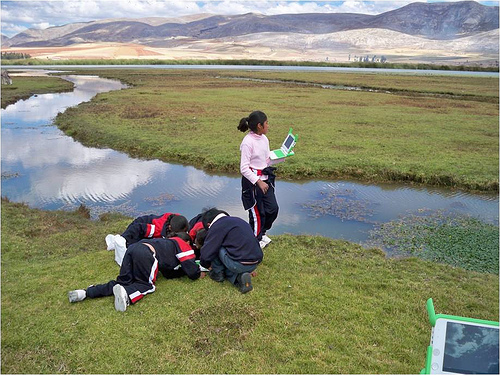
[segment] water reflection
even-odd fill
[[[68,107],[90,100],[97,93],[124,88],[121,83],[89,76],[69,76],[65,77],[76,85],[73,93],[39,95],[7,107],[2,113],[2,194],[13,201],[23,201],[34,207],[49,209],[73,208],[82,203],[90,207],[93,216],[112,210],[135,216],[149,213],[180,212],[189,218],[199,213],[203,207],[218,206],[236,216],[247,218],[240,201],[240,176],[210,175],[193,167],[164,163],[157,160],[145,160],[133,159],[122,153],[111,150],[85,147],[64,134],[52,124],[53,118]],[[314,181],[297,183],[278,181],[277,194],[280,205],[280,215],[271,233],[317,234],[364,243],[375,223],[391,221],[411,211],[427,209],[443,209],[476,216],[488,222],[498,223],[498,196],[481,196],[437,189],[414,188],[398,185],[367,185],[345,181],[334,182]],[[316,203],[316,209],[311,208]]]

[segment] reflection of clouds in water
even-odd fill
[[[198,197],[201,195],[215,197],[224,192],[228,187],[229,182],[228,178],[220,176],[210,176],[201,170],[190,167],[188,167],[186,173],[185,181],[181,189],[181,192],[190,197]]]
[[[131,159],[124,155],[116,154],[111,158],[97,161],[83,167],[77,167],[69,165],[50,168],[46,168],[40,173],[34,174],[32,184],[36,198],[44,201],[61,200],[74,202],[78,200],[105,201],[109,202],[127,197],[134,189],[151,181],[156,174],[164,173],[169,169],[169,165],[156,161],[142,161]]]
[[[127,87],[120,82],[115,80],[109,80],[100,78],[97,76],[82,76],[70,75],[64,77],[75,84],[75,91],[90,92],[94,95],[97,93],[106,92],[114,90],[118,90]]]
[[[2,168],[10,167],[16,164],[21,165],[28,173],[31,183],[31,189],[18,199],[30,203],[38,201],[49,202],[59,200],[70,202],[83,200],[111,202],[127,196],[138,186],[147,184],[156,174],[166,172],[171,166],[157,161],[143,161],[131,159],[127,156],[108,149],[87,148],[65,136],[55,127],[46,128],[43,133],[26,129],[42,124],[47,124],[60,112],[66,108],[91,99],[97,93],[120,89],[126,87],[117,81],[105,80],[95,76],[67,76],[68,79],[76,85],[72,93],[48,94],[38,95],[26,100],[22,100],[2,111],[2,123],[9,126],[2,126]]]
[[[25,100],[20,100],[14,105],[9,106],[2,111],[2,122],[14,122],[18,124],[35,125],[41,123],[49,123],[61,110],[61,105],[67,106],[76,104],[77,102],[68,96],[66,98],[61,94],[44,94]]]
[[[192,167],[186,167],[185,181],[182,186],[180,192],[192,199],[200,200],[201,207],[211,207],[215,206],[220,209],[227,211],[230,215],[239,217],[248,221],[248,212],[244,210],[241,200],[241,190],[238,177],[236,184],[232,178],[221,176],[213,176],[207,175],[204,171],[196,169]],[[300,223],[302,219],[300,214],[294,214],[285,209],[278,219],[280,225],[287,225],[294,226]],[[278,202],[282,197],[277,193]]]
[[[5,129],[2,133],[2,161],[12,163],[21,163],[24,168],[38,168],[63,163],[78,166],[88,165],[107,158],[115,151],[109,149],[105,149],[87,148],[69,138],[64,136],[56,138],[48,139],[46,135],[32,132],[26,132],[22,137],[16,132]]]
[[[68,80],[75,84],[75,88],[73,92],[50,94],[41,94],[30,98],[26,100],[21,100],[14,104],[2,110],[3,121],[8,122],[15,121],[17,123],[24,123],[32,125],[51,121],[59,112],[63,112],[66,108],[74,106],[82,102],[88,101],[98,93],[121,89],[126,86],[117,81],[105,80],[95,77],[87,77],[67,76]]]
[[[291,212],[287,212],[286,215],[280,215],[278,216],[279,224],[282,225],[299,226],[300,222],[304,220],[303,216],[296,214],[292,214]]]

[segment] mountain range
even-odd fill
[[[7,47],[43,47],[66,46],[78,43],[113,42],[124,43],[137,43],[150,46],[168,46],[174,38],[210,39],[232,37],[267,32],[292,34],[324,34],[363,29],[381,29],[390,30],[409,35],[438,40],[448,40],[466,37],[499,28],[499,6],[485,6],[473,1],[461,1],[449,3],[413,3],[398,9],[376,15],[345,13],[324,13],[265,15],[252,13],[230,16],[204,14],[175,19],[158,17],[142,19],[112,19],[95,21],[84,23],[76,23],[53,27],[42,30],[29,29],[9,39],[2,38],[2,46]]]
[[[461,65],[498,66],[499,54],[499,7],[482,5],[473,1],[433,3],[413,3],[397,9],[377,15],[346,13],[319,13],[266,15],[251,13],[228,16],[209,14],[201,14],[175,18],[155,17],[135,19],[106,19],[83,23],[74,23],[52,27],[43,30],[29,29],[11,38],[2,37],[2,52],[25,53],[36,59],[55,60],[88,59],[133,59],[194,60],[214,59],[347,62],[352,61],[379,61]]]

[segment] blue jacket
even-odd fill
[[[263,253],[258,241],[254,235],[252,230],[249,224],[241,218],[228,216],[224,216],[215,221],[208,229],[204,244],[201,250],[200,263],[205,268],[210,267],[211,263],[218,255],[221,247],[225,247],[230,258],[239,262],[261,262],[263,258]]]

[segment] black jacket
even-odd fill
[[[204,244],[201,250],[200,263],[204,268],[209,268],[212,262],[218,255],[221,247],[225,247],[230,258],[239,262],[261,262],[263,258],[263,253],[258,241],[254,235],[252,230],[248,223],[241,218],[228,216],[223,216],[214,222],[208,229]]]
[[[198,279],[200,276],[199,266],[195,262],[195,256],[194,251],[189,244],[177,237],[173,237],[168,239],[160,238],[142,240],[141,242],[147,243],[153,246],[156,252],[156,258],[158,261],[158,268],[165,278],[174,278],[186,275],[193,280]]]

